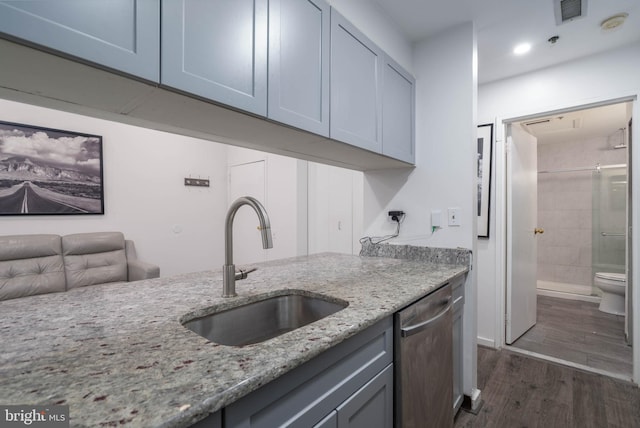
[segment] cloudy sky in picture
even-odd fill
[[[32,162],[40,165],[75,170],[91,174],[97,173],[100,168],[101,146],[101,138],[96,136],[80,135],[69,132],[31,128],[14,124],[0,123],[0,160],[4,160],[12,157],[27,158]]]

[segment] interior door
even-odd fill
[[[536,234],[537,228],[537,139],[525,131],[520,124],[508,124],[507,129],[507,255],[506,326],[506,343],[511,344],[536,324],[537,245]]]
[[[354,188],[353,181],[355,172],[345,169],[332,166],[310,163],[309,167],[308,184],[309,193],[308,202],[308,235],[309,253],[334,252],[348,254],[353,254],[354,228],[353,220],[354,212]]]
[[[261,236],[258,229],[259,223],[258,217],[252,208],[248,206],[242,206],[238,210],[234,219],[233,230],[233,260],[236,266],[266,261],[267,255],[262,246]],[[239,197],[246,196],[251,196],[255,198],[267,207],[265,195],[265,161],[260,161],[229,166],[228,206]]]

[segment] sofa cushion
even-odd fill
[[[61,241],[59,235],[39,235],[24,235],[0,236],[0,301],[15,298],[39,294],[65,291],[65,274],[62,256]]]
[[[119,232],[99,232],[95,233],[84,233],[62,236],[62,246],[68,290],[75,288],[97,284],[127,281],[127,262],[125,248],[125,242],[123,234]]]

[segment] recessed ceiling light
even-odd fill
[[[530,51],[531,49],[531,44],[529,43],[523,43],[516,45],[513,50],[514,55],[523,55]]]

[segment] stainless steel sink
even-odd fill
[[[207,315],[183,321],[183,325],[190,330],[211,341],[219,344],[238,347],[261,342],[275,337],[331,315],[347,307],[349,302],[318,295],[290,293],[268,298]]]

